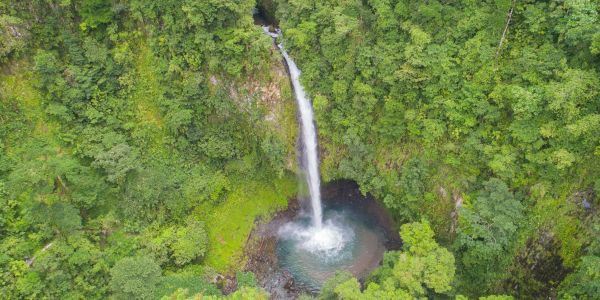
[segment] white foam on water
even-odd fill
[[[320,228],[312,225],[308,226],[302,224],[291,222],[283,226],[279,230],[279,238],[293,240],[297,247],[325,259],[329,259],[336,258],[348,243],[354,239],[354,232],[345,226],[341,226],[335,223],[331,220],[327,220]]]
[[[276,31],[277,32],[271,32],[269,26],[262,26],[263,30],[265,33],[273,38],[277,38],[278,37],[280,32],[278,28]]]

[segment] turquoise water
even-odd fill
[[[385,250],[383,230],[371,222],[368,216],[362,212],[350,207],[329,207],[324,210],[324,216],[323,229],[315,232],[310,215],[300,215],[293,221],[282,227],[279,231],[278,254],[280,267],[289,271],[300,288],[315,292],[319,290],[324,282],[338,270],[348,270],[358,277],[363,277],[379,264]],[[319,238],[314,236],[320,234]]]

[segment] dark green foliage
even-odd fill
[[[397,211],[397,214],[401,216],[403,220],[411,221],[418,217],[419,209],[424,201],[424,196],[426,189],[425,185],[428,181],[426,169],[422,161],[417,158],[413,158],[406,163],[402,168],[399,183],[402,192],[398,199],[391,195],[389,195],[384,198],[384,202],[386,206]]]
[[[107,292],[109,266],[100,248],[84,237],[76,235],[73,235],[64,239],[55,240],[46,245],[45,249],[36,254],[35,258],[32,263],[32,269],[38,274],[40,281],[44,284],[41,293],[44,297],[53,298],[69,297],[70,298],[97,298]]]
[[[271,134],[267,134],[261,142],[261,151],[266,159],[268,163],[265,169],[271,170],[276,174],[282,176],[285,169],[285,162],[284,160],[286,152],[285,145],[275,136]]]
[[[106,0],[82,0],[81,3],[80,14],[84,22],[79,25],[84,31],[87,27],[94,29],[100,25],[110,23],[113,17],[112,4],[111,6],[112,1]]]
[[[126,144],[117,144],[106,152],[102,152],[97,154],[92,165],[104,169],[107,175],[107,180],[112,183],[120,184],[124,182],[128,173],[132,170],[136,169],[137,165],[137,155],[136,151]]]
[[[11,58],[16,57],[20,54],[25,51],[25,48],[29,34],[28,30],[25,28],[23,20],[17,17],[9,15],[4,13],[2,7],[0,7],[0,63],[4,63]]]
[[[224,200],[231,189],[233,178],[250,174],[266,184],[284,174],[288,146],[280,134],[281,129],[264,120],[268,112],[261,94],[255,93],[271,75],[272,56],[270,39],[262,34],[260,28],[251,26],[254,1],[109,1],[105,0],[27,1],[1,0],[0,5],[0,176],[0,245],[3,253],[0,259],[0,293],[10,298],[46,298],[101,299],[114,295],[120,298],[155,298],[170,294],[180,288],[189,289],[190,295],[203,291],[207,296],[219,294],[194,267],[202,263],[208,251],[208,236],[204,226],[207,211],[211,211]],[[144,258],[125,258],[146,253],[161,265]],[[160,265],[170,271],[161,282]],[[147,234],[148,228],[161,228],[155,234]],[[26,260],[34,257],[34,263],[28,267]],[[149,277],[140,282],[135,276]],[[193,271],[180,272],[184,266]]]
[[[506,271],[511,258],[507,253],[513,253],[517,231],[523,219],[523,208],[520,202],[516,200],[503,181],[494,178],[484,183],[483,189],[479,193],[472,206],[464,209],[461,215],[462,220],[459,226],[456,243],[462,264],[462,273],[465,277],[464,282],[469,282],[478,288],[472,292],[478,294],[485,291],[501,278],[508,275]]]
[[[79,211],[72,206],[68,204],[59,203],[55,203],[39,214],[41,215],[45,215],[48,219],[53,229],[63,234],[71,234],[75,231],[81,228],[81,218],[79,214]]]
[[[260,12],[263,18],[265,18],[268,23],[272,24],[276,24],[278,23],[275,17],[277,9],[277,1],[275,0],[257,0],[257,8]]]
[[[151,169],[143,170],[135,174],[126,184],[124,188],[124,194],[121,213],[126,217],[134,221],[138,221],[142,224],[149,222],[156,216],[156,211],[163,201],[175,195],[169,192],[173,189],[172,184],[167,176],[166,169],[159,170]]]
[[[404,222],[429,218],[441,240],[456,244],[460,292],[480,294],[490,290],[502,292],[500,286],[514,260],[518,247],[525,247],[524,241],[546,234],[538,222],[541,212],[525,214],[528,210],[552,199],[563,202],[577,192],[589,189],[600,175],[599,132],[598,38],[600,3],[596,1],[410,1],[406,0],[336,1],[282,1],[277,1],[277,16],[283,31],[283,41],[303,72],[303,81],[314,102],[321,144],[324,178],[350,178],[356,180],[363,192],[373,194],[391,208],[396,219]],[[562,258],[567,266],[576,255],[580,238],[568,234],[560,237]],[[555,212],[553,217],[559,224],[572,224],[570,216]],[[470,199],[483,187],[488,191],[490,183],[498,187],[495,192],[483,192],[479,199]],[[567,225],[560,225],[551,233],[560,236]],[[543,196],[535,198],[530,195],[541,188]]]

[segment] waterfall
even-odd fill
[[[285,50],[281,43],[278,46],[288,66],[293,89],[300,113],[302,141],[302,161],[305,172],[305,178],[308,185],[313,215],[313,225],[317,228],[322,228],[322,210],[320,190],[320,183],[317,136],[312,105],[305,92],[300,82],[300,76],[301,72]],[[274,38],[277,38],[278,34],[270,32],[268,27],[263,27],[265,33]]]

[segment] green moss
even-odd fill
[[[287,207],[288,198],[295,194],[297,186],[294,175],[288,175],[280,179],[276,179],[270,183],[245,180],[238,181],[224,201],[219,205],[209,208],[209,212],[205,217],[209,240],[209,250],[205,258],[205,263],[222,273],[230,273],[242,269],[244,261],[243,252],[245,244],[257,218],[267,219],[276,212]],[[205,208],[200,208],[195,212],[202,215],[206,212]]]
[[[150,155],[166,159],[169,157],[169,152],[164,145],[168,138],[168,134],[165,129],[163,117],[160,111],[160,103],[164,102],[164,84],[160,82],[159,62],[147,45],[139,45],[139,50],[136,55],[135,62],[136,69],[133,73],[134,79],[130,98],[137,120],[132,135],[137,138],[139,143],[148,143],[148,148],[147,150]]]
[[[30,70],[31,68],[30,64],[24,61],[20,61],[12,64],[10,73],[0,73],[0,101],[7,103],[11,102],[16,103],[23,116],[32,127],[30,132],[27,137],[36,138],[44,138],[50,141],[55,145],[59,144],[57,140],[59,132],[59,125],[55,122],[48,120],[42,102],[42,98],[35,86],[37,80]],[[9,142],[4,145],[10,147]]]
[[[547,227],[560,242],[560,255],[563,260],[563,264],[568,267],[574,267],[581,252],[583,245],[583,240],[584,233],[581,222],[574,213],[577,208],[574,203],[561,197],[556,199],[552,198],[544,198],[538,201],[533,209],[532,216],[532,223],[526,227],[531,233],[524,235],[525,237],[535,234],[535,229]]]
[[[281,101],[283,102],[283,112],[280,117],[282,122],[281,123],[280,138],[285,142],[288,161],[286,167],[293,172],[297,172],[297,164],[296,143],[299,133],[296,115],[297,112],[296,103],[294,99],[293,92],[288,77],[281,77],[278,84],[280,88]]]

